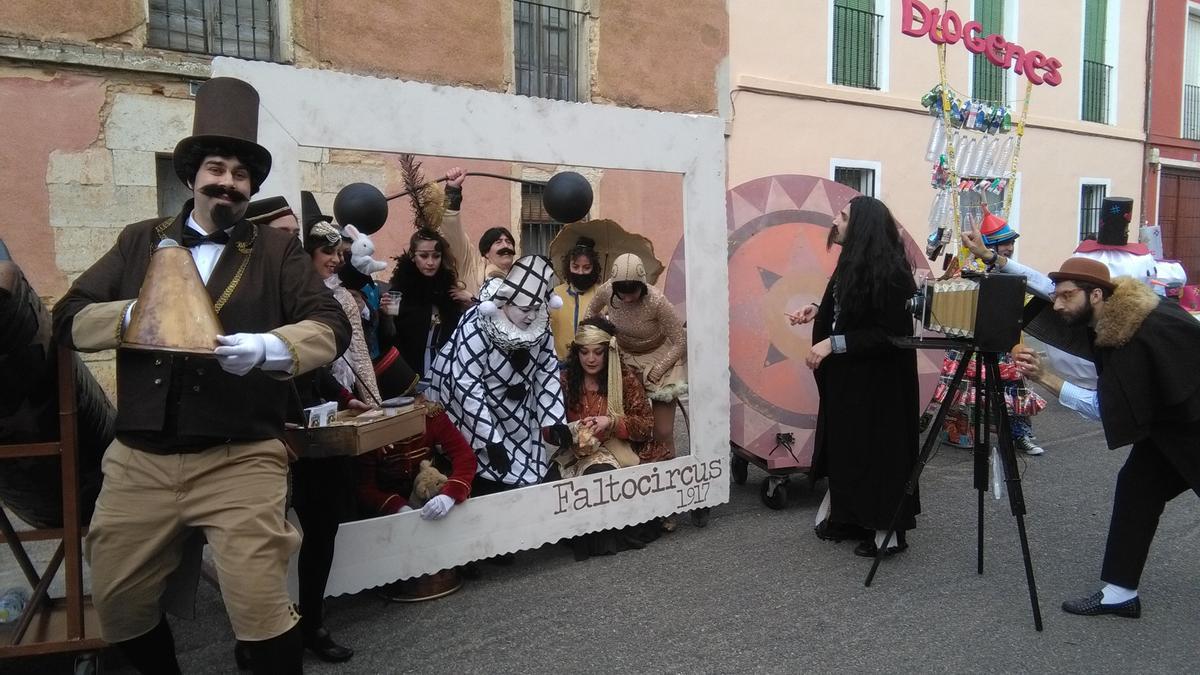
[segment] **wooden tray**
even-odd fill
[[[298,456],[305,458],[320,458],[336,456],[355,456],[424,433],[426,419],[424,406],[411,405],[403,407],[374,410],[355,416],[346,411],[338,411],[331,425],[326,427],[289,429],[285,430],[286,441]]]

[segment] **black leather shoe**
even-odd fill
[[[896,532],[893,538],[893,544],[888,546],[884,553],[884,557],[889,557],[908,549],[905,532]],[[875,543],[874,536],[860,543],[854,550],[854,554],[861,557],[867,557],[872,558],[878,555],[879,549]]]
[[[348,661],[354,654],[352,649],[337,644],[327,629],[322,626],[304,636],[303,643],[305,648],[311,651],[324,662],[337,663]]]
[[[246,671],[251,669],[251,650],[247,644],[239,640],[235,642],[234,655],[236,665],[239,671]]]
[[[1141,612],[1140,599],[1136,597],[1120,603],[1104,604],[1102,600],[1103,592],[1097,592],[1090,596],[1063,602],[1062,609],[1068,613],[1085,616],[1092,616],[1109,614],[1126,618],[1140,618]]]

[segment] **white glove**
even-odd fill
[[[453,498],[445,495],[437,495],[430,499],[421,509],[421,517],[426,520],[437,520],[446,516],[455,504]]]
[[[234,375],[243,376],[265,361],[266,346],[262,335],[256,334],[239,333],[234,335],[224,336],[218,335],[217,340],[223,345],[216,348],[214,352],[221,368]]]

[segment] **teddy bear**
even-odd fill
[[[427,459],[420,462],[419,469],[413,480],[412,492],[408,501],[408,505],[415,509],[419,509],[430,499],[439,494],[442,488],[449,481],[446,476],[433,467],[432,462]]]
[[[342,230],[351,240],[350,251],[351,255],[350,260],[352,266],[360,272],[368,276],[387,268],[386,263],[372,259],[376,248],[368,235],[359,231],[352,225],[346,225]]]

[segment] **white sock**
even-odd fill
[[[1113,584],[1106,584],[1102,590],[1103,597],[1102,604],[1119,604],[1137,597],[1137,589],[1130,589]]]
[[[831,506],[831,492],[827,490],[817,512],[815,520],[815,525],[820,525],[820,523],[829,517]]]
[[[877,548],[882,548],[884,544],[884,541],[888,533],[888,530],[876,530],[875,535],[875,544]],[[890,547],[894,547],[898,545],[897,542],[898,533],[895,533],[888,545]]]

